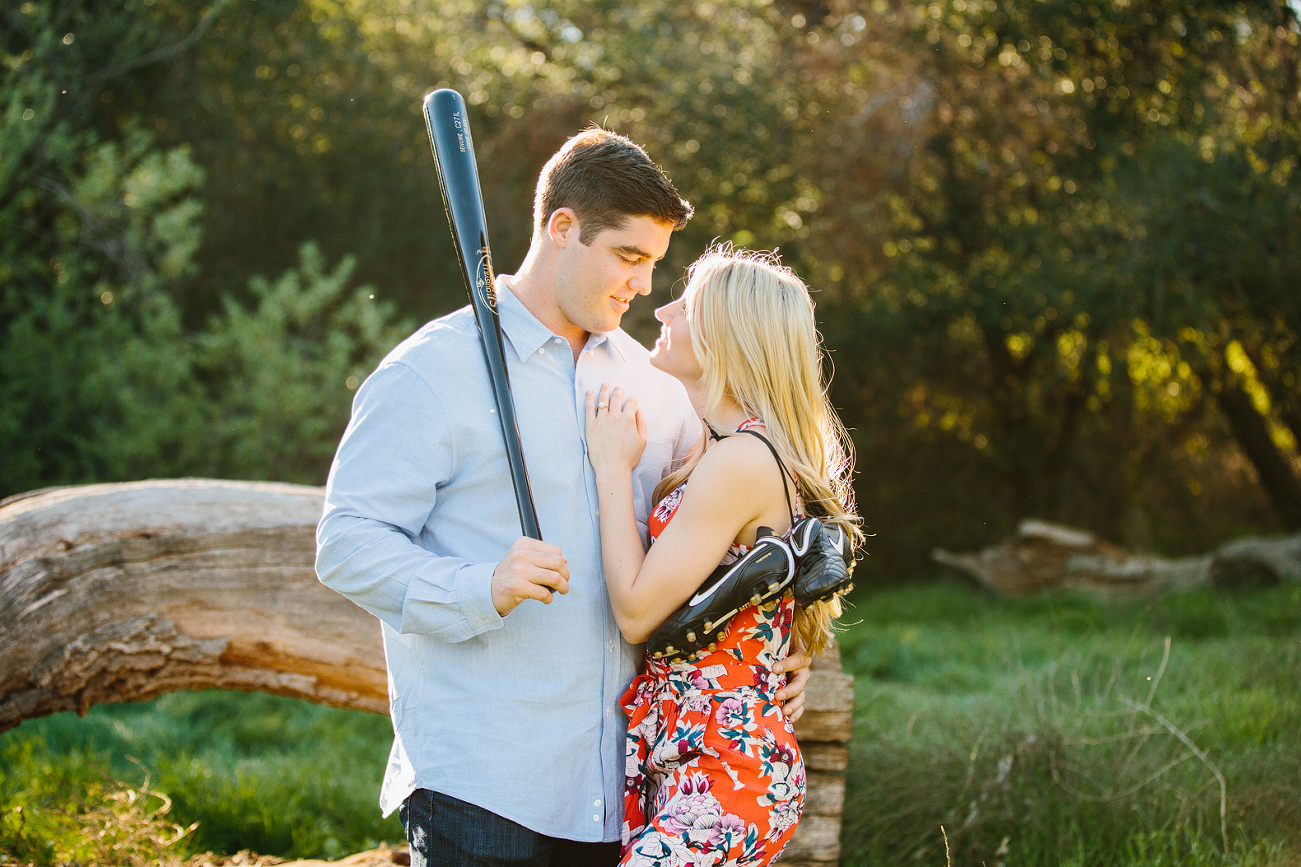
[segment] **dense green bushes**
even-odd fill
[[[196,165],[190,145],[164,146],[135,114],[104,117],[87,92],[174,34],[143,5],[30,3],[7,8],[5,106],[0,129],[0,305],[0,494],[49,485],[179,475],[208,475],[320,483],[347,418],[349,394],[378,360],[409,328],[369,287],[349,287],[355,264],[348,256],[331,270],[314,243],[303,244],[298,263],[274,282],[244,273],[246,288],[207,284],[198,262],[207,178],[225,179]],[[206,288],[210,297],[197,304],[193,294]]]
[[[531,185],[542,162],[569,133],[598,121],[643,141],[699,210],[661,266],[656,298],[630,313],[628,329],[644,338],[655,330],[650,312],[711,238],[776,248],[817,287],[821,322],[837,373],[832,392],[859,445],[861,507],[875,536],[868,568],[879,578],[912,574],[935,544],[953,549],[994,540],[1029,515],[1080,524],[1124,544],[1185,553],[1242,532],[1301,527],[1301,308],[1292,275],[1301,270],[1299,57],[1296,14],[1283,2],[1092,4],[1072,0],[834,3],[469,2],[225,0],[210,5],[32,0],[5,5],[0,140],[0,495],[49,484],[196,473],[319,481],[347,413],[349,376],[360,378],[409,325],[463,303],[418,111],[421,94],[439,84],[461,88],[471,105],[497,262],[510,271],[528,244]],[[252,277],[289,275],[265,298]],[[299,258],[310,241],[320,258]]]

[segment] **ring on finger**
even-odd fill
[[[609,404],[605,403],[600,403],[596,404],[596,411],[607,410],[609,409]]]

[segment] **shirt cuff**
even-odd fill
[[[460,642],[491,630],[502,628],[504,622],[492,603],[491,582],[497,563],[475,563],[460,567],[455,572],[451,592],[435,586],[432,582],[417,579],[408,589],[403,607],[402,631],[430,636],[449,643]]]

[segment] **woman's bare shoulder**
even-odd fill
[[[775,457],[766,445],[756,437],[738,434],[713,442],[705,452],[692,474],[693,482],[703,474],[703,478],[729,482],[731,486],[738,488],[754,488],[755,492],[767,491],[771,485],[776,485],[780,491],[780,474]]]

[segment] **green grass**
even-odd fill
[[[856,677],[856,718],[843,833],[844,865],[945,864],[945,833],[954,865],[1231,865],[1273,867],[1301,862],[1301,588],[1187,594],[1111,605],[1068,594],[1001,601],[952,584],[932,584],[857,593],[842,642],[843,665]],[[0,737],[0,861],[154,864],[205,850],[332,858],[402,838],[396,818],[380,819],[376,800],[391,735],[387,718],[255,694],[209,692],[174,694],[149,703],[95,707],[82,719],[69,714],[31,721]],[[1225,783],[1227,811],[1221,833],[1219,773]]]
[[[386,716],[333,709],[270,695],[211,691],[171,694],[147,703],[96,706],[81,720],[71,713],[30,721],[0,737],[0,850],[18,860],[41,863],[83,859],[73,845],[97,812],[120,812],[111,796],[143,787],[172,799],[165,821],[184,828],[196,823],[194,830],[170,850],[177,856],[204,851],[232,853],[243,850],[288,857],[337,857],[404,838],[396,816],[381,819],[376,802],[392,732]]]
[[[1301,862],[1301,587],[1227,594],[1202,592],[1111,605],[1064,593],[1017,600],[998,600],[955,585],[934,584],[859,595],[848,619],[857,622],[842,638],[843,665],[856,676],[856,719],[843,833],[844,864],[944,864],[946,834],[953,864],[977,865],[1281,865]],[[1227,815],[1220,826],[1221,776]]]

